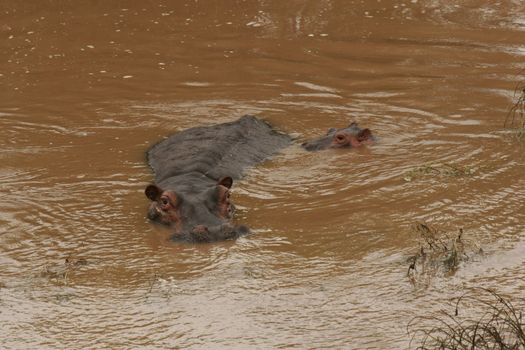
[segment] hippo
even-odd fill
[[[369,128],[361,129],[356,122],[352,122],[348,127],[339,129],[333,128],[329,129],[326,135],[314,140],[302,143],[302,147],[308,151],[316,151],[331,148],[353,148],[369,144],[375,143],[375,138]]]
[[[167,138],[147,150],[147,160],[155,175],[155,182],[146,187],[145,194],[151,201],[146,216],[152,221],[172,229],[172,240],[198,243],[235,239],[250,232],[245,225],[234,225],[231,221],[236,208],[230,201],[230,192],[234,181],[242,178],[244,170],[265,160],[293,142],[291,137],[274,129],[270,124],[254,116],[246,115],[236,121],[210,126],[190,128]],[[342,129],[330,129],[326,136],[301,144],[306,150],[313,151],[331,148],[356,147],[375,141],[370,130],[359,128],[355,122]]]
[[[236,207],[230,201],[230,190],[234,181],[242,177],[244,169],[256,165],[291,143],[291,137],[275,130],[268,123],[248,114],[236,121],[205,127],[191,128],[171,136],[150,148],[147,153],[148,162],[155,175],[155,183],[146,187],[145,194],[151,201],[147,215],[150,220],[170,228],[173,232],[171,239],[190,242],[210,242],[237,238],[249,232],[248,228],[242,225],[233,225],[231,221]]]

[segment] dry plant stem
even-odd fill
[[[421,341],[415,349],[467,349],[471,350],[478,349],[525,349],[525,333],[521,312],[508,300],[493,290],[482,288],[471,289],[456,300],[454,313],[443,311],[441,316],[431,316],[417,317],[410,321],[407,330],[410,335],[411,332],[410,348],[415,341]],[[460,318],[460,305],[468,302],[472,305],[481,306],[482,312],[477,318],[465,317]],[[473,292],[482,292],[477,294]]]
[[[525,82],[522,82],[516,87],[515,92],[515,96],[519,94],[518,98],[507,114],[504,126],[507,128],[511,128],[516,129],[518,139],[523,139],[525,135]]]

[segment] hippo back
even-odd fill
[[[290,144],[291,138],[287,135],[277,132],[267,123],[253,116],[245,116],[233,122],[209,126],[191,128],[171,136],[150,148],[147,154],[149,164],[155,173],[156,183],[170,177],[186,173],[197,172],[205,175],[209,178],[217,181],[224,176],[229,176],[235,179],[241,178],[245,168],[258,164],[282,148]]]

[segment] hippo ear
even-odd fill
[[[352,121],[348,127],[349,128],[353,128],[358,127],[358,126],[357,122],[353,121],[353,123]]]
[[[233,179],[231,177],[227,176],[226,177],[222,177],[218,182],[218,185],[221,185],[229,189],[230,188],[232,187],[233,183]]]
[[[335,128],[329,128],[327,131],[326,135],[329,135],[337,131],[337,129]]]
[[[367,128],[362,130],[357,134],[357,140],[360,141],[364,141],[369,139],[372,137],[372,133],[371,133],[370,129]]]
[[[157,186],[153,184],[151,184],[147,186],[145,190],[145,194],[149,199],[153,201],[157,201],[159,198],[163,191]]]

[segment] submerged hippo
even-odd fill
[[[356,122],[352,122],[347,128],[338,129],[334,128],[329,129],[326,135],[317,139],[303,143],[302,147],[309,151],[313,151],[331,148],[344,148],[357,147],[373,143],[375,139],[369,128],[361,129]]]
[[[231,221],[235,208],[230,201],[230,191],[233,181],[242,177],[244,169],[259,163],[289,144],[292,140],[289,136],[276,131],[267,123],[253,116],[245,116],[236,121],[207,127],[192,128],[171,136],[151,148],[147,153],[149,163],[155,174],[155,184],[148,185],[145,191],[146,196],[152,201],[148,211],[148,219],[170,227],[174,232],[172,239],[193,242],[208,242],[236,238],[249,232],[248,227],[232,225]]]
[[[151,201],[147,215],[150,220],[166,226],[173,230],[172,239],[193,242],[209,242],[236,238],[250,231],[246,226],[237,226],[231,223],[235,208],[230,199],[230,191],[234,180],[242,178],[244,168],[256,165],[291,143],[292,137],[274,130],[268,123],[253,116],[245,116],[236,121],[205,127],[191,128],[171,136],[152,147],[147,153],[148,161],[155,174],[155,184],[148,185],[144,192]],[[373,142],[373,137],[369,129],[361,129],[353,122],[347,129],[331,129],[326,136],[303,144],[304,148],[309,151],[329,148],[354,147]]]

